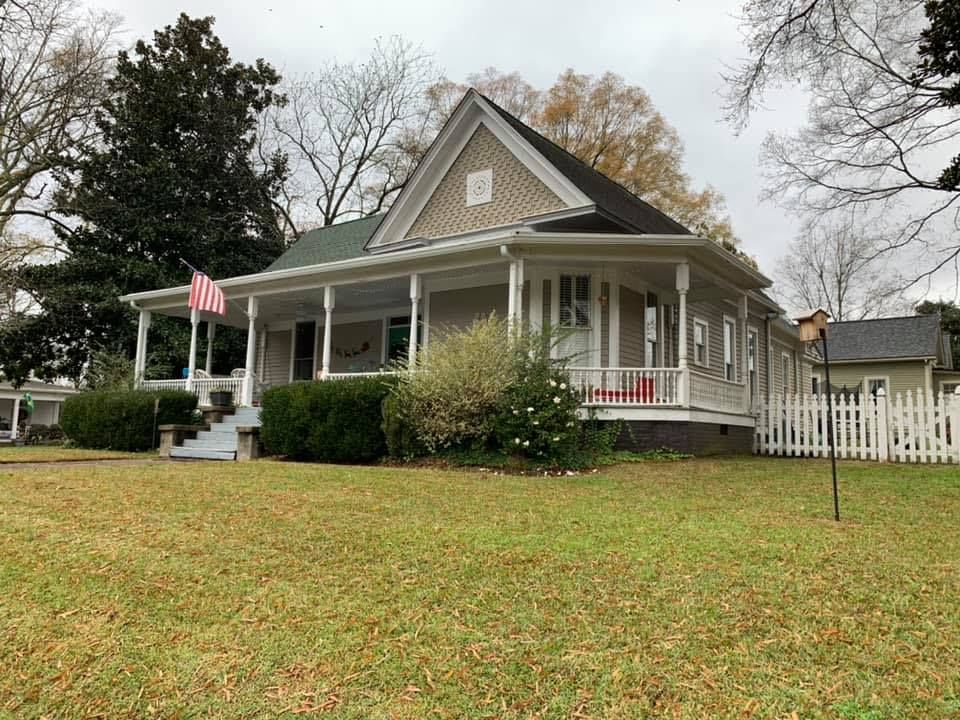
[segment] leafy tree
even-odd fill
[[[931,276],[960,256],[956,215],[960,194],[958,159],[942,170],[942,157],[952,157],[956,151],[960,70],[960,8],[955,0],[745,0],[741,19],[750,57],[726,76],[728,119],[740,129],[762,103],[766,92],[786,84],[800,84],[810,97],[806,123],[795,133],[773,133],[765,141],[762,158],[768,174],[765,196],[808,218],[850,212],[873,215],[874,227],[882,231],[880,250],[906,262],[920,255],[922,263],[906,281],[911,284]]]
[[[925,301],[916,306],[916,312],[922,315],[941,314],[941,329],[951,335],[951,347],[954,368],[960,369],[960,307],[953,301],[936,300],[938,301]]]
[[[482,73],[468,76],[466,85],[444,79],[431,89],[431,98],[438,109],[437,118],[446,119],[468,87],[473,87],[593,168],[621,184],[692,230],[732,248],[737,242],[721,194],[710,186],[697,191],[683,168],[683,145],[677,132],[656,109],[647,93],[640,87],[627,84],[622,77],[608,72],[599,77],[575,73],[571,68],[560,74],[555,83],[545,91],[538,90],[516,73],[506,74],[489,67]]]
[[[13,380],[22,380],[31,369],[44,378],[62,375],[79,379],[92,353],[98,350],[133,354],[136,333],[131,309],[117,302],[120,294],[189,282],[190,272],[178,262],[181,257],[216,278],[262,270],[284,247],[270,201],[286,168],[283,156],[275,155],[267,168],[258,173],[251,162],[258,114],[279,100],[273,89],[280,77],[263,59],[251,66],[231,61],[229,52],[213,32],[213,17],[195,19],[181,14],[176,24],[155,33],[152,44],[139,40],[132,54],[119,52],[115,74],[109,81],[110,96],[95,118],[102,142],[59,176],[58,206],[79,224],[75,231],[58,230],[66,256],[58,262],[20,266],[21,283],[39,308],[38,314],[22,315],[0,330],[0,371]],[[153,363],[182,367],[187,323],[158,317],[152,332]],[[218,333],[218,344],[228,352],[225,361],[234,366],[242,355],[242,343],[229,332]]]

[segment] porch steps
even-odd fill
[[[171,448],[170,453],[171,458],[217,460],[236,460],[237,442],[236,426],[260,426],[259,413],[259,408],[238,408],[234,415],[225,417],[223,422],[212,424],[208,431],[200,431],[195,439],[186,439],[181,446]]]

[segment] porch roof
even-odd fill
[[[536,233],[520,227],[439,241],[427,246],[298,267],[277,269],[216,281],[228,299],[235,301],[251,296],[265,296],[306,291],[327,286],[359,285],[399,278],[416,273],[425,274],[506,263],[501,247],[532,261],[611,263],[671,263],[688,262],[706,285],[718,283],[744,291],[759,290],[772,284],[765,276],[710,240],[691,235],[656,235],[580,233]],[[177,316],[187,316],[188,285],[123,295],[120,299],[141,308]],[[238,302],[231,302],[228,317],[217,322],[243,327],[246,322]]]

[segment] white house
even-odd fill
[[[145,387],[188,387],[205,399],[212,386],[230,385],[244,404],[255,405],[263,388],[294,381],[325,380],[378,371],[393,358],[428,348],[431,336],[495,311],[515,323],[561,326],[569,332],[565,354],[574,354],[573,380],[582,391],[585,405],[597,407],[601,417],[626,419],[637,444],[657,444],[703,452],[751,449],[754,401],[762,394],[809,386],[809,367],[797,334],[765,291],[772,282],[742,258],[693,233],[548,140],[475,91],[467,93],[388,213],[309,232],[261,273],[218,280],[230,302],[227,317],[201,317],[187,309],[188,285],[140,292],[122,297],[140,311],[136,373]],[[248,329],[246,363],[228,379],[207,379],[191,355],[189,379],[142,380],[152,314],[192,318],[195,336],[202,321],[212,334],[217,322]]]
[[[13,441],[18,437],[18,417],[32,425],[51,425],[59,423],[61,407],[66,398],[78,391],[72,387],[60,384],[54,384],[31,380],[19,388],[15,388],[9,383],[0,381],[0,442]],[[25,407],[24,398],[27,393],[34,399],[34,410],[28,416]]]

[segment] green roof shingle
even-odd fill
[[[362,256],[364,246],[384,218],[384,213],[315,229],[307,232],[265,270],[265,272],[289,269],[350,259]]]

